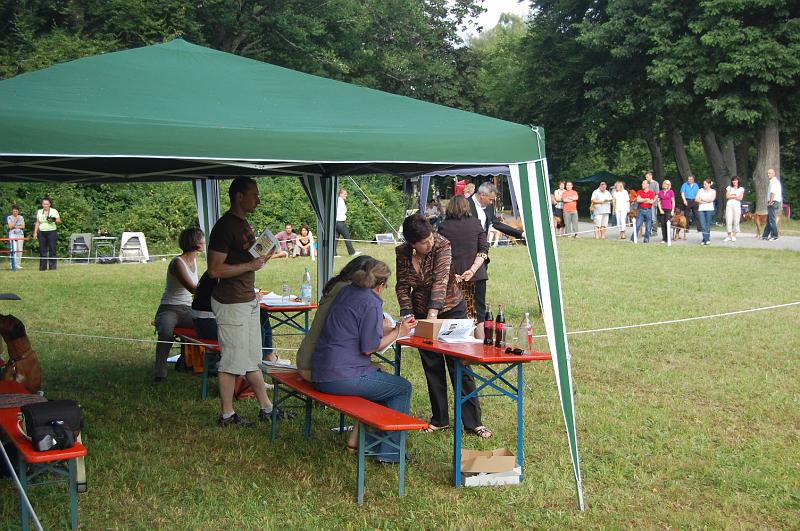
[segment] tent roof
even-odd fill
[[[0,81],[0,175],[6,180],[50,180],[80,182],[178,180],[201,176],[221,176],[272,174],[359,174],[384,172],[418,174],[434,168],[504,164],[544,158],[542,130],[303,73],[187,43],[179,39],[168,43],[84,58]]]

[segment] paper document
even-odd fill
[[[269,228],[265,228],[263,232],[255,238],[256,240],[249,250],[250,253],[254,258],[265,257],[269,258],[280,246],[279,242]]]
[[[259,302],[268,306],[305,306],[308,305],[304,303],[295,295],[290,295],[285,298],[280,295],[273,292],[270,292],[260,297]]]
[[[442,324],[437,337],[437,340],[450,343],[461,342],[482,342],[482,340],[476,340],[472,334],[475,327],[474,319],[445,319]]]

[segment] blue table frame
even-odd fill
[[[454,403],[453,455],[454,487],[461,487],[462,421],[462,409],[465,402],[474,397],[503,396],[512,400],[516,404],[517,422],[517,464],[523,472],[523,436],[524,430],[523,401],[524,388],[522,364],[537,360],[551,360],[550,353],[528,352],[521,355],[506,354],[504,349],[475,343],[447,343],[413,337],[400,340],[395,344],[395,348],[398,372],[400,363],[400,349],[404,346],[431,351],[456,358],[456,386]],[[464,373],[471,375],[475,379],[476,389],[472,393],[462,396],[461,380]],[[474,369],[477,365],[488,370],[488,376],[478,373]],[[516,382],[511,380],[516,372]],[[524,477],[521,473],[520,480]]]
[[[266,310],[269,314],[270,320],[270,324],[273,330],[282,326],[289,327],[297,332],[293,332],[273,335],[308,335],[309,327],[309,312],[318,308],[317,304],[313,304],[300,306],[271,306],[260,302],[260,306]]]

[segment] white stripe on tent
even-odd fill
[[[545,158],[526,166],[510,165],[511,178],[520,194],[517,198],[526,233],[529,255],[542,305],[542,312],[553,364],[571,456],[580,511],[584,509],[584,505],[578,448],[573,389],[570,365],[570,356],[566,334],[555,234],[549,195],[549,180]]]

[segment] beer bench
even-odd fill
[[[399,455],[399,497],[404,495],[406,444],[408,431],[428,429],[428,423],[419,419],[393,410],[361,397],[326,394],[316,390],[295,371],[268,373],[274,383],[274,388],[271,436],[273,441],[277,438],[278,408],[284,401],[295,398],[305,403],[304,439],[310,439],[312,406],[315,401],[352,418],[357,421],[359,431],[357,481],[357,500],[359,505],[363,504],[365,468],[365,457],[372,454],[371,449],[386,441],[385,437],[375,434],[377,440],[367,447],[365,435],[365,425],[384,432],[400,432],[400,442],[397,448]]]
[[[80,442],[76,442],[74,446],[67,449],[46,451],[42,452],[34,450],[31,442],[24,438],[17,428],[17,423],[19,408],[0,408],[0,428],[17,449],[17,473],[23,489],[28,495],[30,487],[38,485],[64,481],[64,480],[32,482],[38,477],[46,473],[50,473],[67,479],[70,501],[70,525],[72,529],[77,529],[77,493],[78,489],[77,480],[77,459],[87,455],[87,450]],[[25,531],[29,530],[29,515],[28,508],[20,494],[20,507],[21,529]]]
[[[200,339],[197,334],[194,328],[182,327],[174,327],[174,335],[181,343],[181,350],[185,360],[186,352],[183,346],[190,345],[199,346],[202,350],[203,366],[200,393],[200,400],[206,400],[208,391],[209,365],[209,354],[219,353],[220,349],[218,341],[209,339]]]

